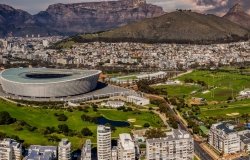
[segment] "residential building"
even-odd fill
[[[97,129],[97,150],[98,160],[111,160],[111,128],[106,126],[100,125],[99,125]]]
[[[55,146],[45,146],[35,145],[31,145],[28,150],[28,156],[27,156],[23,159],[28,160],[53,160],[57,159],[57,147]]]
[[[0,160],[21,160],[22,156],[22,145],[14,140],[12,139],[4,139],[1,141],[0,139]]]
[[[150,104],[150,100],[146,98],[135,96],[127,96],[127,102],[136,104],[137,105],[141,105],[142,106]]]
[[[81,158],[81,160],[91,160],[91,140],[89,139],[87,139],[85,144],[82,149]]]
[[[59,142],[58,151],[58,160],[70,160],[71,158],[71,153],[70,155],[71,151],[71,142],[68,141],[68,139],[63,139]]]
[[[146,140],[146,156],[147,160],[191,160],[193,159],[194,151],[194,144],[192,135],[190,135],[187,131],[181,130],[173,130],[170,132],[166,133],[166,137],[157,138],[149,139]]]
[[[242,131],[239,131],[238,134],[240,137],[240,145],[241,151],[250,152],[250,130],[246,130]]]
[[[118,160],[135,160],[135,144],[130,135],[131,134],[125,133],[119,135],[118,144]]]
[[[240,137],[236,131],[235,132],[234,127],[232,124],[225,122],[218,122],[220,123],[213,124],[210,129],[209,134],[208,143],[221,153],[224,154],[228,154],[235,153],[239,151],[240,151]]]
[[[118,160],[118,154],[117,151],[118,153],[117,146],[114,146],[112,149],[111,154],[111,160]]]

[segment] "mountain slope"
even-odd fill
[[[43,36],[46,35],[71,35],[79,33],[92,33],[92,32],[108,30],[120,26],[147,18],[156,17],[165,13],[162,8],[151,4],[147,4],[145,0],[120,0],[118,1],[113,1],[93,2],[85,3],[63,4],[56,4],[50,5],[46,11],[43,11],[35,15],[31,15],[26,12],[21,10],[15,9],[9,6],[0,4],[0,36],[14,35],[15,36],[24,36],[27,34],[39,34]]]
[[[143,0],[121,0],[119,1],[93,2],[89,3],[63,4],[56,4],[49,6],[45,12],[41,12],[35,16],[38,23],[47,27],[47,28],[51,28],[60,32],[79,33],[87,33],[106,30],[110,29],[133,22],[148,18],[156,17],[164,14],[163,9],[160,7],[154,5],[148,4]]]
[[[114,42],[125,41],[157,43],[157,42],[180,43],[195,43],[202,44],[222,42],[227,42],[236,41],[242,39],[246,39],[249,33],[247,30],[228,20],[212,15],[205,15],[193,12],[185,11],[176,11],[159,17],[145,20],[141,22],[135,23],[128,25],[109,31],[101,33],[93,34],[82,35],[78,36],[65,40],[57,45],[58,48],[63,47],[64,43],[75,41],[76,42],[104,41],[109,42]]]
[[[236,4],[236,5],[232,7],[229,11],[224,17],[225,18],[235,23],[240,25],[241,26],[250,30],[250,15],[249,15],[245,12],[243,8],[240,4]]]

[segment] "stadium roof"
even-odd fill
[[[77,79],[81,79],[87,77],[101,73],[101,71],[95,70],[80,70],[70,69],[72,70],[66,69],[57,69],[39,68],[11,68],[13,69],[9,69],[2,71],[1,76],[3,79],[17,83],[37,83],[35,84],[44,83],[49,83],[60,82],[69,81]]]

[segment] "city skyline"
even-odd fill
[[[211,13],[216,14],[220,16],[224,15],[228,10],[231,7],[236,3],[241,3],[244,7],[246,11],[246,12],[250,13],[250,3],[246,2],[249,0],[197,0],[147,0],[148,3],[150,3],[163,7],[166,12],[170,12],[175,10],[178,9],[190,9],[194,10],[198,12],[207,13]],[[0,3],[10,5],[18,9],[21,9],[26,11],[32,14],[37,14],[38,12],[46,10],[47,7],[52,4],[59,3],[74,3],[87,2],[106,1],[104,0],[45,0],[41,1],[25,0],[1,0]]]

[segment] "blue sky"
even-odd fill
[[[165,11],[170,12],[178,8],[183,9],[190,9],[195,10],[201,12],[205,12],[214,13],[219,15],[223,15],[234,3],[238,2],[242,3],[246,10],[250,13],[250,0],[147,0],[148,3],[150,3],[158,5],[163,7]],[[100,1],[98,0],[0,0],[0,3],[5,4],[7,4],[19,9],[25,10],[32,14],[36,14],[40,11],[45,10],[50,4],[59,3],[70,3],[83,2],[87,2]]]

